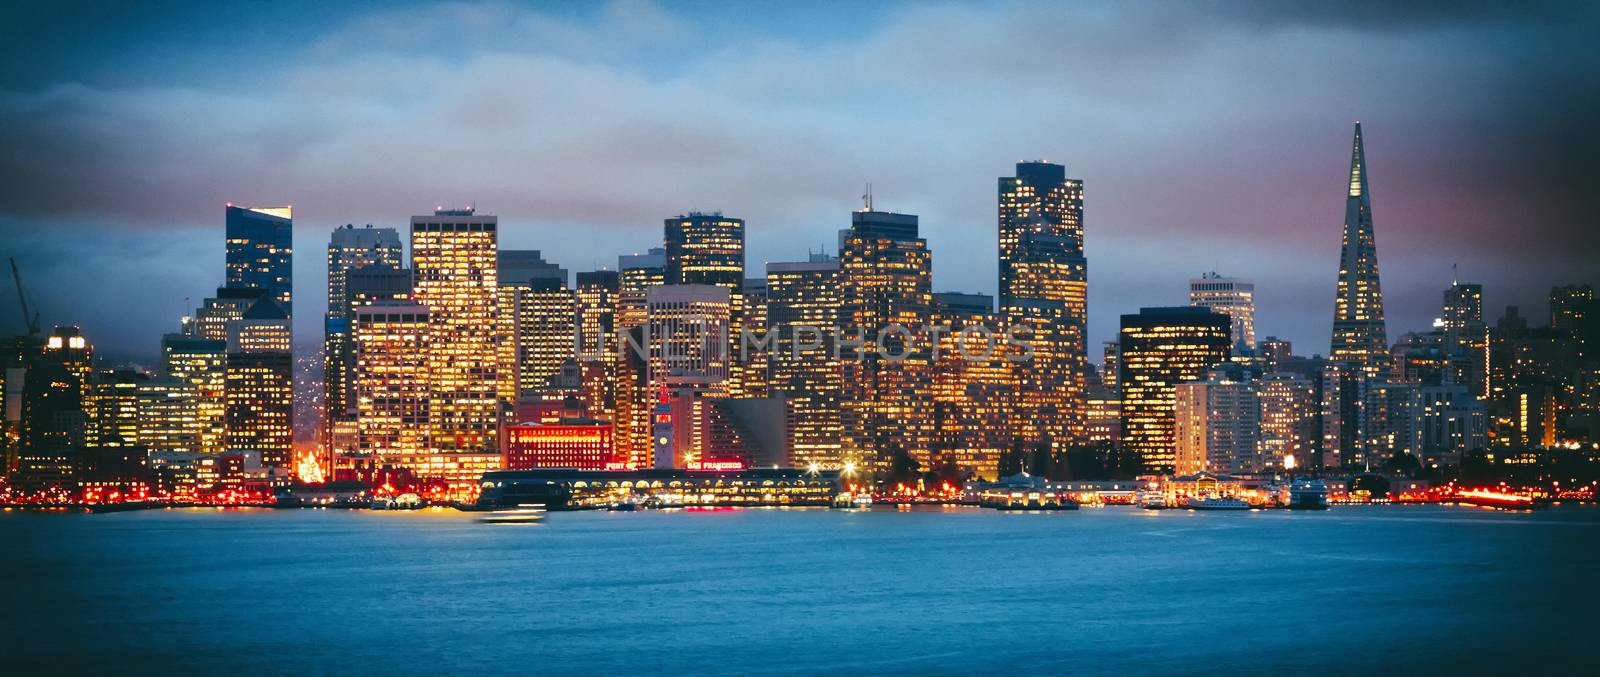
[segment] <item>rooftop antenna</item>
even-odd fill
[[[1458,263],[1452,263],[1452,286],[1459,286]]]
[[[869,212],[873,211],[873,206],[872,185],[869,181],[866,185],[865,192],[863,196],[864,204],[863,212]]]

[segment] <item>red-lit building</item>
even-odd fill
[[[554,423],[529,422],[506,426],[506,469],[521,470],[544,468],[567,468],[589,470],[622,469],[623,465],[616,457],[612,441],[612,427],[610,422],[584,418],[562,418]]]

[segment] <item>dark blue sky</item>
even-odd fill
[[[299,335],[318,339],[327,232],[345,222],[398,226],[438,204],[474,204],[506,223],[502,246],[539,248],[573,271],[614,264],[616,256],[659,243],[662,218],[691,209],[719,209],[748,220],[751,274],[766,260],[794,260],[834,237],[870,180],[880,208],[921,214],[939,290],[994,292],[995,180],[1020,159],[1048,158],[1086,181],[1092,341],[1113,338],[1118,313],[1183,301],[1187,278],[1211,269],[1258,280],[1258,333],[1290,337],[1304,353],[1326,351],[1352,120],[1364,121],[1391,338],[1429,325],[1456,262],[1464,280],[1485,283],[1490,316],[1513,303],[1542,318],[1549,285],[1600,279],[1600,222],[1591,203],[1600,135],[1591,117],[1600,103],[1600,61],[1591,50],[1598,14],[1589,4],[1390,3],[790,3],[347,3],[335,8],[296,0],[228,7],[194,1],[135,6],[65,3],[0,9],[0,145],[0,253],[18,257],[47,322],[77,322],[109,355],[154,356],[159,334],[221,282],[223,203],[295,205]],[[0,331],[19,330],[14,294],[5,284]]]

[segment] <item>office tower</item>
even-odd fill
[[[227,452],[239,452],[257,460],[262,466],[288,468],[291,464],[293,409],[291,339],[290,318],[271,296],[261,296],[241,318],[229,323],[226,351],[225,399],[226,403],[225,444]]]
[[[1252,280],[1221,276],[1214,271],[1189,281],[1189,305],[1201,306],[1230,316],[1232,323],[1232,337],[1235,354],[1245,354],[1255,350],[1254,315],[1255,311],[1254,284]]]
[[[1066,444],[1077,440],[1083,434],[1087,364],[1087,271],[1083,239],[1083,181],[1066,177],[1064,166],[1043,162],[1018,162],[1015,176],[998,179],[999,273],[999,312],[1007,327],[1032,345],[1032,357],[1016,364],[1017,390],[1013,407],[1015,432],[1023,442]]]
[[[430,451],[432,393],[431,389],[429,339],[433,325],[428,307],[404,301],[383,301],[355,309],[353,339],[356,360],[352,375],[358,450],[362,452],[390,456]]]
[[[254,208],[235,206],[230,203],[226,208],[226,287],[236,289],[250,288],[263,290],[279,304],[285,314],[292,317],[292,207]]]
[[[504,339],[501,343],[503,399],[514,402],[524,393],[545,389],[559,370],[561,363],[575,354],[575,336],[573,327],[574,295],[568,284],[567,270],[545,260],[538,250],[501,250],[498,259],[501,311]]]
[[[583,398],[588,411],[597,418],[611,420],[616,410],[615,396],[616,372],[621,349],[616,326],[620,280],[618,271],[579,272],[576,276],[575,305],[575,328],[577,339],[577,359],[582,370]]]
[[[1303,375],[1286,372],[1270,372],[1257,379],[1256,388],[1260,412],[1259,455],[1263,464],[1271,468],[1282,468],[1286,470],[1309,469],[1314,465],[1320,431],[1318,423],[1319,403],[1317,396],[1317,384]]]
[[[1358,448],[1362,465],[1370,469],[1378,468],[1397,453],[1411,453],[1412,403],[1419,386],[1413,383],[1384,380],[1366,380],[1361,386],[1358,431],[1360,436]]]
[[[740,219],[725,217],[719,212],[706,213],[691,212],[664,221],[665,263],[666,284],[698,284],[719,285],[732,290],[739,289],[744,279],[744,222]]]
[[[1275,369],[1293,357],[1292,342],[1273,336],[1268,336],[1258,345],[1258,352],[1265,361],[1268,369]]]
[[[330,307],[329,316],[325,321],[325,338],[324,373],[326,422],[324,442],[329,449],[354,450],[353,424],[355,412],[353,372],[355,367],[354,316],[357,309],[384,301],[403,301],[411,299],[413,282],[411,269],[385,263],[374,263],[343,271],[342,290],[336,305]]]
[[[736,398],[766,398],[770,390],[770,350],[765,342],[769,329],[770,298],[765,278],[746,279],[738,296],[740,313],[734,318],[730,346],[734,378],[730,381],[730,395]]]
[[[645,254],[619,255],[618,260],[618,285],[616,323],[620,331],[644,324],[647,319],[647,292],[650,287],[666,284],[666,250],[662,248],[652,248]]]
[[[388,266],[396,269],[404,267],[403,247],[397,229],[386,227],[375,227],[370,224],[361,229],[349,224],[334,229],[327,248],[328,294],[328,316],[345,316],[344,308],[349,294],[348,274],[352,271],[376,265]]]
[[[20,440],[16,473],[20,482],[35,487],[57,485],[73,480],[85,446],[89,417],[87,406],[91,396],[90,374],[94,350],[76,326],[57,326],[29,367],[23,380],[20,420]]]
[[[203,453],[209,450],[205,446],[209,433],[209,421],[201,418],[201,398],[199,388],[192,382],[172,376],[161,376],[148,379],[138,385],[136,400],[137,414],[138,444],[146,448],[150,454],[167,453]]]
[[[1211,369],[1227,360],[1231,343],[1231,318],[1206,308],[1188,307],[1141,308],[1139,314],[1121,315],[1119,363],[1122,394],[1121,419],[1124,448],[1139,457],[1147,473],[1172,473],[1175,467],[1174,406],[1177,385],[1202,378]]]
[[[937,338],[932,391],[934,440],[925,456],[915,456],[925,469],[957,468],[962,473],[971,472],[983,477],[997,477],[1000,456],[1011,448],[1012,436],[1009,397],[1015,384],[1012,363],[1006,359],[1004,336],[994,330],[1000,325],[992,296],[983,294],[951,293],[934,293],[934,326],[944,328]]]
[[[653,391],[664,385],[691,384],[703,386],[717,394],[726,395],[729,361],[727,336],[730,326],[730,292],[723,286],[699,284],[653,286],[647,293],[648,317],[649,383]]]
[[[1120,362],[1119,358],[1120,342],[1116,341],[1107,341],[1102,344],[1101,382],[1113,394],[1120,394]]]
[[[880,468],[888,467],[895,452],[917,453],[929,448],[932,439],[931,348],[918,334],[932,320],[931,257],[926,241],[917,235],[917,216],[876,211],[852,212],[852,227],[844,236],[840,262],[842,335],[837,340],[845,371],[843,410],[844,449],[848,459],[865,461]]]
[[[151,378],[146,373],[125,367],[98,370],[92,373],[87,405],[89,418],[85,444],[91,447],[111,447],[134,446],[139,443],[139,410],[138,403],[139,389]]]
[[[1448,357],[1451,382],[1468,386],[1475,397],[1486,398],[1490,391],[1489,338],[1488,325],[1483,321],[1482,306],[1482,285],[1455,282],[1444,294],[1442,325],[1444,349]]]
[[[471,208],[460,210],[437,210],[433,215],[411,217],[411,228],[414,286],[413,301],[429,309],[428,368],[432,398],[430,405],[430,445],[443,452],[484,451],[497,449],[500,383],[498,337],[497,217],[477,214]]]
[[[397,271],[404,266],[403,250],[398,233],[394,228],[376,228],[370,225],[360,229],[348,224],[333,230],[327,249],[328,302],[324,321],[323,382],[324,391],[322,441],[332,445],[334,427],[342,418],[347,417],[352,406],[350,376],[354,360],[351,276],[364,269],[379,267],[386,271]],[[409,294],[410,280],[407,274],[405,282]]]
[[[208,340],[225,341],[227,337],[227,328],[229,323],[242,317],[245,311],[254,305],[257,300],[267,294],[266,290],[255,288],[233,288],[224,287],[216,289],[216,296],[204,300],[192,319],[185,321],[183,334]]]
[[[649,460],[651,446],[649,441],[650,421],[657,395],[649,389],[646,370],[643,360],[629,365],[630,356],[624,354],[618,357],[616,377],[613,384],[615,408],[612,413],[616,429],[613,439],[622,458]],[[618,264],[615,321],[618,336],[635,336],[636,345],[644,340],[642,333],[635,335],[630,332],[645,325],[648,320],[647,294],[649,289],[666,283],[666,249],[657,247],[644,254],[619,255]]]
[[[707,461],[734,461],[713,451],[697,436],[705,433],[706,417],[711,416],[702,399],[728,398],[730,362],[728,333],[732,324],[730,291],[723,286],[694,284],[657,286],[649,289],[647,296],[648,318],[646,325],[630,331],[641,332],[649,350],[644,381],[646,392],[666,392],[672,409],[676,439],[671,467],[695,467]],[[653,458],[649,464],[659,468],[670,459]],[[636,440],[644,437],[644,431],[631,430],[627,433]],[[642,454],[642,445],[635,444],[632,453]],[[646,465],[642,457],[637,464]]]
[[[834,353],[836,332],[840,325],[841,294],[838,259],[824,254],[811,254],[805,262],[776,262],[767,264],[768,323],[773,335],[770,364],[769,390],[787,399],[794,419],[792,452],[796,466],[809,466],[814,463],[829,469],[841,469],[848,460],[841,447],[841,399],[844,386],[843,364]]]
[[[1233,474],[1263,471],[1263,461],[1258,457],[1258,437],[1260,430],[1260,405],[1254,384],[1230,379],[1216,371],[1204,380],[1177,384],[1175,391],[1175,472],[1181,476],[1202,472]]]
[[[1574,331],[1582,324],[1596,297],[1592,285],[1569,285],[1552,287],[1550,294],[1550,326],[1554,329]]]
[[[1373,377],[1387,373],[1389,356],[1370,196],[1360,122],[1355,127],[1339,273],[1336,292],[1334,321],[1331,336],[1330,361],[1352,367],[1363,375]]]
[[[1366,460],[1361,451],[1360,420],[1363,386],[1368,380],[1361,372],[1346,365],[1328,362],[1320,375],[1320,399],[1321,440],[1316,467],[1326,469],[1344,468],[1353,470],[1366,468]]]
[[[200,437],[196,451],[207,453],[220,453],[225,450],[227,403],[225,398],[227,354],[226,340],[215,340],[188,336],[181,334],[166,334],[162,341],[162,374],[190,385],[193,389],[194,418]]]
[[[1484,403],[1473,395],[1469,387],[1462,385],[1426,386],[1415,389],[1410,407],[1410,448],[1427,466],[1458,465],[1465,452],[1488,448],[1487,415]]]
[[[1091,385],[1086,396],[1086,432],[1085,441],[1091,444],[1115,445],[1121,441],[1121,402],[1119,394],[1102,383],[1098,385]]]

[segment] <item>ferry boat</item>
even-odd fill
[[[1207,496],[1205,497],[1189,497],[1184,502],[1184,507],[1193,510],[1251,510],[1250,504],[1237,498],[1222,496]]]
[[[375,497],[368,506],[374,510],[415,510],[423,508],[427,504],[414,492],[391,497]]]
[[[1302,479],[1293,481],[1290,488],[1290,500],[1288,505],[1289,509],[1304,510],[1324,510],[1329,508],[1329,492],[1325,483],[1319,479]]]
[[[1028,491],[999,489],[983,491],[980,495],[980,505],[999,510],[1077,510],[1081,506],[1063,493],[1051,491]]]
[[[870,494],[864,493],[854,494],[850,492],[842,492],[836,496],[831,507],[839,509],[870,509],[873,504],[873,500]]]
[[[1151,510],[1158,510],[1168,508],[1165,493],[1157,491],[1144,491],[1139,493],[1137,500],[1139,506],[1144,509]]]
[[[479,518],[480,523],[493,524],[523,524],[539,522],[545,518],[545,505],[523,504],[513,508],[493,511]]]

